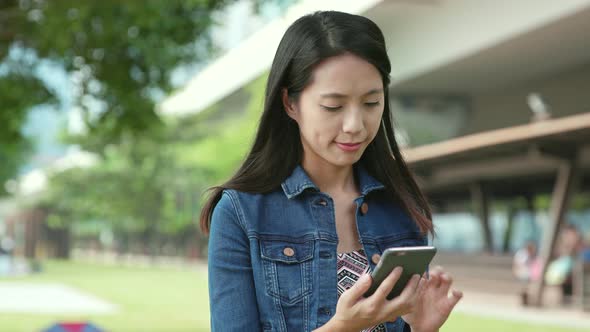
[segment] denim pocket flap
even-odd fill
[[[312,240],[301,242],[292,242],[280,240],[261,240],[261,255],[264,259],[286,263],[300,263],[309,260],[313,257],[314,245],[314,241]]]

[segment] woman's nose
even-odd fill
[[[354,133],[362,131],[364,125],[361,111],[357,109],[352,109],[345,113],[343,121],[343,132],[350,133]]]

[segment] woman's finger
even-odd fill
[[[462,299],[463,295],[464,294],[460,291],[456,290],[452,290],[450,293],[449,297],[450,309],[449,311],[451,311],[459,301],[460,300]]]
[[[427,283],[428,283],[428,279],[424,276],[420,278],[418,286],[416,292],[418,297],[422,297],[426,289]]]
[[[409,304],[410,308],[413,308],[415,304],[419,299],[421,291],[421,286],[422,278],[417,274],[413,275],[413,279],[411,283],[409,282],[407,288],[411,287],[408,291],[409,297],[405,301]],[[412,284],[411,286],[409,285]]]
[[[419,284],[420,279],[420,275],[414,274],[411,278],[406,285],[399,297],[405,297],[406,299],[413,295],[416,291]]]
[[[429,274],[435,274],[440,275],[444,273],[444,269],[439,265],[437,265],[435,266],[429,270]]]
[[[372,296],[381,299],[385,299],[386,297],[391,291],[401,276],[402,272],[403,272],[403,268],[398,266],[387,276]]]
[[[356,283],[348,290],[341,294],[339,302],[343,303],[347,307],[352,307],[358,300],[370,287],[372,283],[372,278],[370,274],[366,273],[358,279]]]
[[[441,296],[448,296],[450,288],[452,284],[452,278],[449,274],[445,273],[439,277],[441,281],[440,284],[440,288],[437,290],[440,292]]]
[[[438,289],[440,285],[441,282],[440,275],[436,273],[431,273],[428,282],[428,286],[429,288]]]
[[[416,292],[420,279],[419,275],[414,275],[410,280],[402,292],[398,297],[394,298],[387,303],[386,307],[386,311],[390,313],[390,316],[396,315],[400,316],[408,313],[413,306]]]

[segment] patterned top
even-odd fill
[[[366,272],[369,272],[370,268],[367,258],[363,249],[361,249],[350,252],[337,254],[338,259],[337,263],[338,281],[337,285],[338,299],[342,293],[352,287],[357,280]],[[361,332],[385,332],[387,328],[382,324],[380,324],[364,330]]]

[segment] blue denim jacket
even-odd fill
[[[335,313],[337,301],[337,248],[338,240],[335,223],[335,213],[333,201],[312,182],[302,167],[298,166],[277,191],[264,194],[252,194],[230,190],[225,190],[212,215],[208,257],[209,289],[212,331],[310,331],[324,325]],[[405,212],[389,198],[382,184],[369,175],[361,166],[355,166],[355,174],[360,187],[361,195],[355,199],[357,229],[371,268],[376,268],[372,257],[391,247],[425,245],[428,239],[421,234],[417,226]],[[400,317],[394,322],[386,324],[387,331],[400,331],[409,330],[404,321]]]

